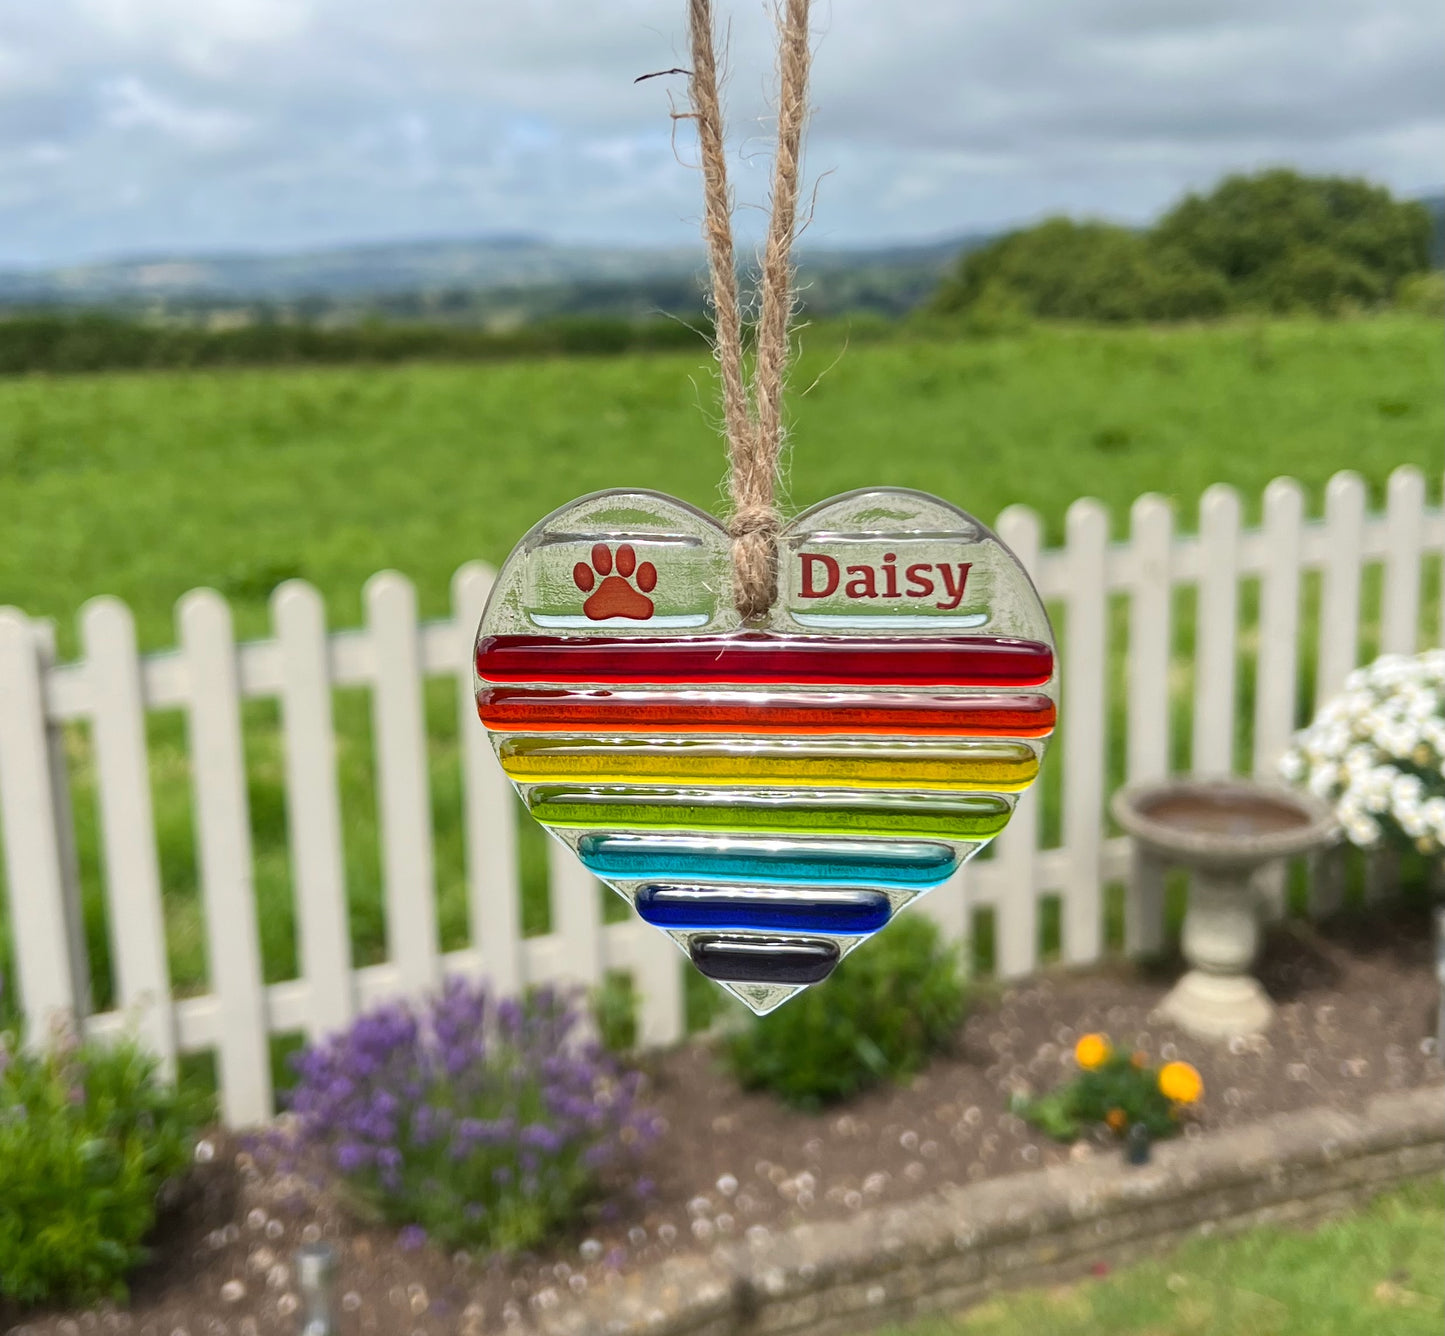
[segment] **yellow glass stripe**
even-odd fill
[[[684,744],[668,747],[583,742],[557,745],[548,739],[510,739],[499,751],[504,772],[513,780],[533,784],[583,781],[686,785],[815,785],[844,789],[907,788],[924,790],[1014,792],[1027,788],[1038,774],[1039,761],[1031,749],[1021,744],[982,745],[966,750],[924,749],[738,749]]]

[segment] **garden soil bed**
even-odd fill
[[[129,1307],[9,1318],[5,1331],[33,1336],[113,1331],[153,1336],[292,1336],[299,1328],[290,1255],[300,1243],[324,1237],[339,1251],[337,1293],[341,1336],[369,1333],[476,1333],[526,1329],[530,1317],[667,1257],[746,1237],[758,1241],[801,1221],[846,1217],[869,1206],[904,1201],[940,1187],[1118,1151],[1104,1142],[1065,1148],[1045,1140],[1008,1111],[1014,1091],[1042,1091],[1070,1073],[1072,1045],[1079,1034],[1097,1029],[1159,1061],[1182,1057],[1201,1068],[1207,1092],[1190,1137],[1321,1104],[1355,1112],[1378,1093],[1438,1083],[1444,1075],[1433,1035],[1437,1006],[1431,922],[1424,910],[1404,909],[1315,928],[1290,923],[1271,932],[1260,973],[1280,1012],[1268,1036],[1216,1047],[1191,1040],[1149,1019],[1171,976],[1125,969],[1043,975],[977,1003],[955,1046],[906,1087],[869,1092],[844,1107],[813,1115],[786,1110],[766,1095],[740,1092],[706,1047],[695,1043],[654,1060],[652,1100],[668,1128],[639,1169],[644,1196],[626,1193],[544,1254],[495,1261],[447,1255],[427,1245],[404,1249],[391,1231],[361,1226],[307,1181],[264,1173],[238,1142],[215,1136],[186,1198],[169,1210],[152,1267],[138,1277]]]

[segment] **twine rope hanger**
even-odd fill
[[[689,82],[691,117],[697,124],[705,192],[704,233],[708,254],[714,310],[716,351],[722,388],[724,426],[728,444],[734,603],[745,621],[764,616],[777,598],[778,536],[783,524],[776,497],[784,432],[782,402],[790,351],[788,333],[794,302],[792,247],[796,234],[802,134],[807,117],[810,0],[780,0],[779,27],[777,130],[769,222],[759,282],[759,305],[751,386],[745,376],[741,314],[732,227],[733,197],[729,187],[718,76],[712,0],[688,0],[693,70]]]

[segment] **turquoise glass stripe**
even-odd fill
[[[958,865],[959,855],[946,844],[927,842],[829,844],[823,841],[770,841],[753,844],[681,837],[623,835],[594,833],[583,836],[577,845],[581,862],[596,875],[613,880],[647,880],[682,882],[720,880],[789,885],[864,885],[926,890],[946,882]]]

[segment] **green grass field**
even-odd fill
[[[590,490],[621,485],[658,488],[710,509],[718,503],[725,456],[713,428],[713,394],[705,357],[655,355],[493,364],[121,375],[0,381],[0,507],[7,537],[0,549],[0,601],[60,619],[66,636],[79,603],[102,591],[124,597],[138,613],[144,645],[170,644],[172,602],[188,588],[209,583],[232,597],[243,635],[264,631],[264,596],[278,579],[301,574],[327,593],[336,625],[359,622],[361,583],[378,568],[395,567],[418,581],[424,614],[442,615],[451,571],[470,558],[500,561],[525,529],[553,508]],[[1444,413],[1439,325],[1421,317],[1334,323],[1305,322],[1151,330],[1046,329],[998,342],[905,340],[845,347],[831,334],[808,340],[795,376],[790,498],[797,509],[849,488],[881,484],[931,489],[990,521],[1008,503],[1037,507],[1057,539],[1067,504],[1085,494],[1107,501],[1121,525],[1135,495],[1154,489],[1175,497],[1187,527],[1200,492],[1218,480],[1239,486],[1252,506],[1271,477],[1289,473],[1307,484],[1317,506],[1324,481],[1339,467],[1358,468],[1378,493],[1391,467],[1413,461],[1439,480]]]
[[[1380,1199],[1364,1211],[1310,1231],[1271,1228],[1254,1230],[1235,1238],[1195,1240],[1166,1257],[1107,1278],[1049,1290],[1006,1295],[958,1317],[884,1329],[877,1336],[1075,1336],[1076,1332],[1117,1336],[1437,1336],[1445,1319],[1445,1274],[1439,1247],[1445,1224],[1445,1187],[1432,1182],[1405,1188]]]
[[[114,375],[0,381],[0,601],[58,621],[63,654],[75,650],[75,611],[91,595],[118,594],[136,610],[143,647],[173,644],[172,604],[187,588],[211,584],[230,598],[242,637],[266,634],[268,591],[289,576],[311,579],[326,595],[334,628],[359,624],[364,579],[391,566],[417,581],[424,616],[445,614],[449,576],[466,559],[500,560],[523,531],[552,508],[590,490],[623,484],[657,488],[710,508],[718,503],[724,452],[711,424],[713,394],[706,356],[660,355],[508,363]],[[1437,503],[1445,400],[1438,324],[1426,318],[1395,316],[1339,323],[1285,322],[1158,330],[1045,329],[989,342],[906,337],[847,346],[832,332],[802,333],[789,478],[793,508],[869,483],[933,490],[988,519],[1015,501],[1035,506],[1057,540],[1068,503],[1084,494],[1105,500],[1121,533],[1131,499],[1149,489],[1172,496],[1188,529],[1201,491],[1219,480],[1239,487],[1253,516],[1263,484],[1283,473],[1302,480],[1317,510],[1326,478],[1344,466],[1362,472],[1378,502],[1390,469],[1408,461],[1426,470]],[[176,713],[152,717],[150,735],[172,969],[180,988],[203,987],[206,970],[196,879],[183,719]],[[246,726],[263,954],[269,980],[295,973],[295,948],[276,707],[264,701],[247,707]],[[367,695],[338,692],[337,714],[350,897],[357,960],[381,959],[384,945]],[[466,941],[455,707],[450,685],[436,682],[428,700],[443,945]],[[111,998],[89,736],[79,727],[69,733],[80,851],[98,999]],[[528,828],[523,843],[527,931],[546,930],[541,835]],[[1187,605],[1179,650],[1187,683]],[[0,913],[0,969],[9,969]]]

